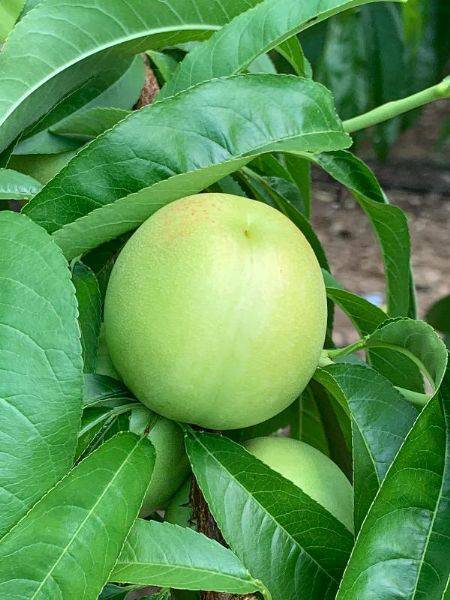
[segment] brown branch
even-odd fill
[[[226,544],[216,522],[210,512],[205,499],[194,477],[191,486],[190,500],[192,508],[193,518],[197,526],[197,530],[208,537],[217,541],[226,547]],[[201,600],[256,600],[257,596],[253,595],[239,596],[223,593],[202,591],[201,596]]]
[[[145,82],[139,99],[134,108],[139,109],[151,103],[155,97],[160,88],[156,78],[150,66],[147,56],[143,54],[143,59],[144,59],[146,75],[145,78]]]

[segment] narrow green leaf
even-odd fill
[[[152,62],[152,65],[154,68],[155,73],[161,86],[172,77],[179,63],[169,54],[152,50],[151,50],[146,53]]]
[[[0,455],[0,535],[4,533],[49,489],[69,470],[74,456],[81,413],[82,375],[81,349],[76,318],[76,301],[68,267],[59,249],[46,232],[22,215],[1,210],[0,218]]]
[[[308,27],[338,13],[343,10],[364,4],[372,0],[314,0],[307,2],[298,2],[298,0],[265,0],[251,9],[239,15],[213,35],[208,41],[201,44],[187,55],[173,76],[160,93],[162,97],[167,97],[198,83],[217,77],[232,75],[241,72],[256,58],[261,54],[267,52]]]
[[[33,178],[13,170],[9,169],[0,168],[0,200],[28,200],[38,192],[39,192],[42,186],[38,181]]]
[[[292,154],[290,155],[285,155],[285,161],[286,167],[295,184],[297,185],[303,201],[305,216],[309,219],[311,215],[312,193],[311,166],[309,162],[301,157]]]
[[[189,528],[185,528],[162,522],[137,520],[132,529],[110,577],[111,581],[181,589],[226,592],[234,594],[245,594],[261,590],[262,585],[253,579],[245,567],[233,553],[218,543]]]
[[[377,83],[370,82],[366,62],[366,50],[364,42],[364,30],[361,16],[359,11],[350,11],[330,20],[326,35],[325,42],[318,71],[318,79],[333,92],[337,108],[342,119],[348,119],[365,112],[369,109],[369,86]]]
[[[242,11],[254,5],[259,0],[171,0],[165,3],[158,0],[75,0],[66,5],[59,0],[47,0],[28,13],[16,26],[0,56],[0,71],[3,75],[0,102],[0,150],[4,149],[26,127],[32,123],[69,92],[88,80],[91,76],[101,71],[112,55],[124,56],[196,39],[203,39]],[[16,67],[19,63],[21,67],[19,75]]]
[[[95,275],[90,268],[82,263],[78,262],[73,269],[72,278],[75,287],[79,313],[78,320],[81,332],[81,341],[83,350],[84,368],[85,372],[95,372],[101,322],[101,300],[99,286]]]
[[[96,137],[108,129],[112,127],[131,113],[131,111],[122,109],[97,107],[81,111],[67,117],[56,125],[50,128],[50,131],[59,135],[74,137],[86,141]]]
[[[115,406],[119,403],[130,402],[133,398],[130,391],[125,387],[123,383],[110,377],[101,375],[88,373],[84,375],[83,396],[83,407],[96,406]]]
[[[3,0],[0,6],[0,43],[4,42],[10,32],[13,28],[24,6],[25,0]]]
[[[293,484],[252,456],[241,446],[222,436],[192,432],[187,436],[187,451],[197,480],[226,541],[252,574],[264,583],[274,598],[286,600],[319,598],[326,600],[334,598],[336,588],[353,542],[353,535],[328,512]]]
[[[26,132],[14,150],[14,155],[47,154],[53,154],[75,149],[82,145],[82,140],[66,138],[52,133],[51,129],[63,126],[65,118],[75,117],[79,112],[97,107],[113,107],[124,110],[131,109],[138,99],[144,84],[145,78],[144,63],[140,55],[131,60],[129,58],[110,61],[101,72],[67,95]]]
[[[95,600],[106,582],[121,549],[124,541],[138,513],[151,477],[155,453],[150,441],[130,433],[116,435],[77,466],[31,509],[23,519],[0,541],[0,597],[12,600],[62,598],[76,598],[80,600]]]
[[[316,371],[314,378],[350,412],[352,423],[353,475],[355,495],[355,529],[358,530],[377,491],[388,469],[417,416],[417,410],[406,400],[401,395],[388,380],[370,368],[351,364],[335,364]]]
[[[298,36],[294,35],[280,44],[276,49],[279,54],[284,57],[286,61],[290,64],[295,74],[299,76],[310,78],[312,77],[312,68],[304,53]]]
[[[403,353],[417,364],[432,386],[437,389],[441,383],[447,365],[448,357],[445,345],[430,325],[424,322],[405,318],[388,320],[367,337],[364,345],[368,348],[380,347],[395,350]]]
[[[399,99],[408,95],[408,88],[407,83],[408,73],[400,10],[395,4],[388,3],[363,7],[361,11],[362,25],[364,33],[363,40],[366,55],[365,68],[369,83],[369,108],[374,108],[387,102]],[[380,158],[386,158],[392,144],[401,132],[401,119],[391,119],[373,128],[372,137],[375,149]]]
[[[353,600],[357,598],[376,598],[380,600],[390,600],[394,597],[410,600],[447,598],[450,580],[450,512],[448,499],[450,495],[450,377],[447,371],[440,391],[426,406],[417,420],[395,459],[361,528],[338,594],[338,600]]]
[[[450,294],[441,298],[432,305],[427,311],[425,318],[425,320],[429,323],[438,331],[444,334],[447,339],[450,335]]]
[[[299,399],[298,415],[299,423],[298,439],[316,448],[328,456],[330,455],[330,450],[323,419],[318,406],[318,402],[313,393],[311,387],[308,386]]]
[[[384,263],[387,290],[388,310],[390,316],[408,316],[410,297],[410,240],[406,216],[400,208],[390,205],[371,170],[360,160],[349,152],[340,151],[311,157],[311,160],[319,165],[333,177],[349,189],[368,217],[373,227],[380,244]]]
[[[381,309],[363,298],[340,287],[338,283],[328,273],[324,273],[328,298],[338,305],[347,315],[359,333],[363,336],[371,333],[388,318],[386,313]],[[382,348],[373,348],[368,351],[369,362],[373,368],[390,380],[394,385],[419,392],[424,392],[423,379],[418,366],[404,355],[398,352]]]
[[[335,113],[330,95],[319,83],[290,76],[268,75],[242,75],[205,83],[134,113],[84,148],[67,167],[44,188],[24,210],[35,220],[54,233],[55,239],[67,256],[76,256],[102,243],[136,227],[163,205],[180,197],[198,192],[248,163],[257,156],[271,151],[310,152],[347,146],[350,141]]]

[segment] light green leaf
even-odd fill
[[[252,574],[263,582],[275,599],[292,600],[300,598],[304,600],[314,599],[329,600],[334,598],[339,580],[353,543],[353,536],[339,521],[297,487],[251,455],[241,446],[219,435],[204,434],[191,431],[186,440],[187,450],[195,476],[211,511],[227,543]]]
[[[437,389],[441,383],[448,361],[447,351],[444,343],[429,324],[422,321],[417,321],[410,319],[405,318],[401,319],[392,319],[385,322],[365,339],[364,348],[386,348],[401,352],[417,364],[432,386]]]
[[[93,75],[100,72],[113,56],[124,56],[196,39],[203,39],[242,11],[254,5],[258,0],[172,0],[165,2],[158,0],[74,0],[69,4],[56,0],[47,0],[28,13],[16,26],[0,56],[0,71],[3,75],[0,99],[0,150],[5,149],[20,132],[37,119],[69,92],[84,83]]]
[[[38,192],[43,186],[35,179],[19,172],[9,169],[0,168],[0,200],[28,200]]]
[[[4,42],[7,37],[14,26],[23,8],[25,0],[2,0],[0,7],[0,43]]]
[[[314,379],[326,388],[329,393],[333,395],[350,414],[352,422],[353,474],[355,497],[355,529],[358,530],[377,491],[388,469],[417,416],[418,412],[394,387],[389,381],[370,368],[351,364],[335,364],[316,371]]]
[[[190,590],[218,591],[241,595],[264,590],[261,583],[253,579],[239,559],[229,550],[218,543],[191,529],[154,521],[137,520],[131,531],[110,577],[111,581]]]
[[[76,149],[82,144],[82,140],[65,138],[51,132],[52,128],[58,129],[59,125],[63,126],[66,117],[72,118],[85,110],[97,107],[113,107],[124,110],[132,108],[139,98],[145,79],[144,63],[140,55],[131,60],[129,58],[112,61],[97,75],[89,80],[65,97],[24,134],[23,138],[14,149],[14,155],[47,154],[58,153]]]
[[[296,0],[265,0],[251,9],[242,13],[214,34],[208,41],[201,44],[187,55],[173,76],[160,92],[161,97],[167,97],[198,83],[217,77],[227,76],[241,72],[261,54],[267,52],[308,27],[338,13],[343,10],[364,4],[372,0],[311,0],[307,3]],[[289,58],[294,50],[290,46]]]
[[[241,75],[201,84],[174,97],[155,103],[131,115],[83,149],[67,167],[44,188],[24,210],[35,220],[54,233],[54,238],[68,256],[73,257],[136,227],[162,206],[177,198],[198,192],[248,163],[259,154],[275,151],[310,152],[347,146],[350,141],[335,113],[329,93],[321,85],[309,80],[277,75]]]
[[[72,277],[76,292],[79,313],[78,320],[81,332],[81,341],[83,350],[84,368],[84,372],[94,372],[95,368],[98,348],[101,322],[101,300],[99,286],[95,275],[90,268],[79,262],[74,266]]]
[[[450,581],[450,512],[449,508],[450,482],[450,378],[447,370],[440,392],[424,408],[390,468],[360,531],[337,596],[338,600],[353,600],[357,598],[375,598],[379,600],[390,600],[394,597],[410,600],[447,598]]]
[[[75,598],[79,600],[95,600],[106,582],[129,531],[138,514],[153,469],[155,452],[149,441],[130,433],[116,435],[77,466],[31,509],[23,519],[0,541],[0,597],[12,600],[48,600],[52,598]]]
[[[0,535],[4,533],[49,489],[69,470],[75,453],[77,433],[81,415],[82,385],[82,366],[78,327],[76,320],[76,301],[68,267],[60,250],[46,232],[22,215],[2,210],[0,216],[0,453]]]

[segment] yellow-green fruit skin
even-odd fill
[[[289,480],[322,506],[353,532],[353,489],[348,479],[335,463],[320,451],[305,443],[294,439],[278,437],[263,437],[248,441],[245,445],[248,451],[271,468]]]
[[[140,515],[144,517],[148,516],[157,509],[164,508],[175,493],[186,479],[190,470],[189,464],[185,450],[183,433],[180,427],[172,421],[151,413],[144,407],[133,410],[130,419],[130,431],[142,435],[149,422],[151,426],[148,436],[155,449],[155,462],[149,486],[144,499]]]
[[[156,412],[177,421],[193,423],[210,429],[232,429],[250,426],[265,421],[287,407],[305,387],[317,366],[325,335],[326,321],[326,298],[322,274],[312,249],[302,234],[284,215],[267,205],[240,197],[223,194],[200,194],[176,201],[159,210],[141,226],[125,245],[112,271],[105,302],[105,323],[107,344],[115,367],[127,385],[143,403]]]

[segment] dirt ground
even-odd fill
[[[412,241],[412,261],[416,284],[420,317],[436,299],[450,292],[450,144],[438,145],[437,141],[444,122],[450,118],[450,103],[446,102],[428,106],[414,128],[400,136],[386,164],[371,160],[370,155],[362,156],[369,162],[392,203],[401,207],[407,213]],[[384,280],[378,248],[367,220],[356,202],[322,172],[314,171],[314,190],[313,221],[318,235],[326,249],[334,275],[350,290],[368,297],[371,301],[382,305],[384,301]],[[337,316],[335,342],[339,345],[355,340],[353,329],[341,313]]]

